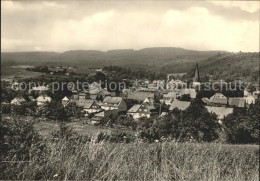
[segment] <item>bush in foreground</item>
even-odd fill
[[[52,138],[48,140],[44,140],[40,139],[29,122],[19,127],[19,122],[15,122],[13,126],[9,121],[0,126],[3,137],[1,137],[1,150],[4,143],[9,143],[10,147],[13,152],[5,152],[8,157],[1,157],[3,161],[15,161],[13,162],[1,162],[1,170],[0,179],[7,180],[15,180],[19,179],[26,180],[125,180],[258,180],[259,162],[259,147],[252,145],[230,145],[207,143],[202,144],[194,143],[176,143],[172,142],[156,143],[151,144],[134,142],[129,144],[123,143],[109,143],[101,140],[85,139],[75,133],[62,125],[60,130],[53,134]],[[23,144],[25,153],[16,152]],[[25,157],[16,157],[20,155],[25,155]],[[13,138],[7,136],[13,134]],[[12,147],[18,144],[18,148]],[[13,142],[8,140],[16,141],[13,146]]]

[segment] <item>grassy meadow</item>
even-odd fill
[[[37,179],[52,180],[259,180],[259,150],[258,146],[250,145],[231,145],[207,143],[203,144],[191,143],[156,143],[150,144],[137,142],[128,144],[124,143],[86,142],[74,141],[72,144],[71,140],[61,139],[59,141],[48,143],[43,155],[32,151],[33,155],[29,162],[16,162],[4,163],[9,166],[5,173],[2,173],[3,179],[20,179],[33,180]],[[34,150],[33,145],[31,150]]]
[[[12,119],[5,116],[0,126],[0,136],[1,140],[0,149],[0,171],[0,180],[259,180],[259,145],[237,145],[214,143],[203,143],[185,142],[185,143],[170,141],[155,143],[149,143],[136,139],[129,143],[122,141],[116,142],[111,138],[106,141],[101,129],[96,128],[89,125],[81,127],[75,123],[67,123],[65,127],[54,127],[54,122],[49,124],[44,121],[33,123],[24,119]],[[50,127],[54,128],[50,133],[45,132]],[[42,131],[48,134],[38,134]],[[84,131],[89,134],[80,134]]]

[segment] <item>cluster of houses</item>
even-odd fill
[[[12,100],[10,104],[13,105],[17,105],[19,106],[24,104],[25,103],[32,102],[36,102],[37,104],[37,106],[41,107],[47,104],[47,102],[51,102],[52,101],[51,97],[49,97],[45,92],[49,90],[49,86],[39,86],[37,87],[33,87],[29,92],[29,96],[25,95],[21,95],[16,97]],[[37,98],[35,98],[31,95],[34,91],[34,95],[38,95]]]
[[[171,111],[176,108],[183,110],[187,109],[191,103],[190,101],[179,101],[182,96],[187,95],[191,100],[197,98],[197,93],[196,86],[200,84],[198,67],[197,65],[193,82],[193,87],[189,88],[183,87],[179,88],[175,85],[181,85],[185,83],[177,79],[167,79],[166,81],[162,80],[157,80],[150,82],[147,80],[140,80],[135,82],[132,87],[123,90],[120,95],[116,95],[114,92],[110,92],[101,87],[99,83],[94,82],[89,86],[89,90],[84,92],[78,92],[74,89],[72,97],[65,97],[61,100],[64,107],[68,106],[70,103],[74,103],[85,111],[85,116],[93,117],[91,119],[93,124],[99,122],[102,118],[111,116],[115,117],[121,114],[131,116],[135,119],[138,119],[143,117],[148,118],[156,116],[161,117],[167,115]],[[259,91],[251,94],[246,89],[244,92],[244,97],[234,98],[228,98],[218,92],[208,99],[209,98],[202,98],[202,100],[206,105],[208,112],[215,113],[220,121],[227,115],[232,113],[234,107],[245,107],[251,104],[255,104]],[[17,97],[11,101],[11,105],[21,105],[25,102],[30,101],[36,101],[39,107],[43,106],[48,102],[53,101],[44,92],[50,88],[46,86],[41,86],[39,87],[35,87],[30,91],[35,92],[39,95],[35,100],[31,95],[26,98],[21,96]],[[169,112],[161,112],[161,110],[156,109],[156,105],[161,103],[169,106]],[[133,100],[135,104],[131,107],[128,107],[127,100]]]

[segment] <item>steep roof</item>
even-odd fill
[[[146,92],[128,92],[127,99],[130,99],[140,101],[144,101],[147,97],[151,97],[154,98],[154,93]]]
[[[26,100],[23,96],[17,96],[19,97],[15,97],[11,102],[11,104],[15,103],[16,102],[22,103],[27,101]]]
[[[220,107],[206,106],[205,106],[208,111],[208,112],[213,113],[215,113],[217,115],[218,119],[222,119],[228,115],[232,113],[233,113],[233,108]]]
[[[154,98],[150,97],[146,97],[148,98],[144,98],[146,99],[142,102],[148,102],[152,104],[154,103]]]
[[[171,105],[169,109],[171,111],[175,108],[177,108],[181,110],[185,110],[190,106],[190,102],[184,101],[182,101],[174,100]]]
[[[227,104],[228,98],[227,100],[227,96],[226,98],[223,94],[219,93],[217,93],[211,97],[210,98],[210,102],[218,104]]]
[[[153,103],[154,102],[144,102],[140,105],[143,105],[150,110],[156,109]]]
[[[120,97],[105,97],[105,100],[104,98],[103,103],[110,104],[119,104],[122,100],[124,98]]]
[[[137,104],[135,105],[126,112],[130,113],[136,113],[140,107],[142,105],[139,104]]]
[[[69,100],[66,95],[62,100],[65,101],[69,101]]]
[[[90,99],[80,99],[76,101],[76,105],[80,107],[82,107],[86,109],[87,109],[91,108],[92,104],[93,106],[94,100]]]
[[[229,105],[232,106],[241,107],[245,107],[245,99],[243,98],[229,98]]]
[[[168,93],[163,95],[164,98],[176,98],[177,93],[172,91],[173,92],[168,92]]]

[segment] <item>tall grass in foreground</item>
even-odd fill
[[[32,155],[29,163],[20,162],[16,163],[7,163],[9,169],[1,179],[28,179],[32,180],[37,179],[64,180],[64,179],[75,180],[259,180],[259,150],[257,146],[249,145],[228,145],[208,143],[203,144],[189,143],[156,143],[152,144],[144,143],[110,143],[102,142],[98,143],[77,141],[73,143],[66,139],[62,139],[52,142],[47,142],[46,150],[38,154]]]

